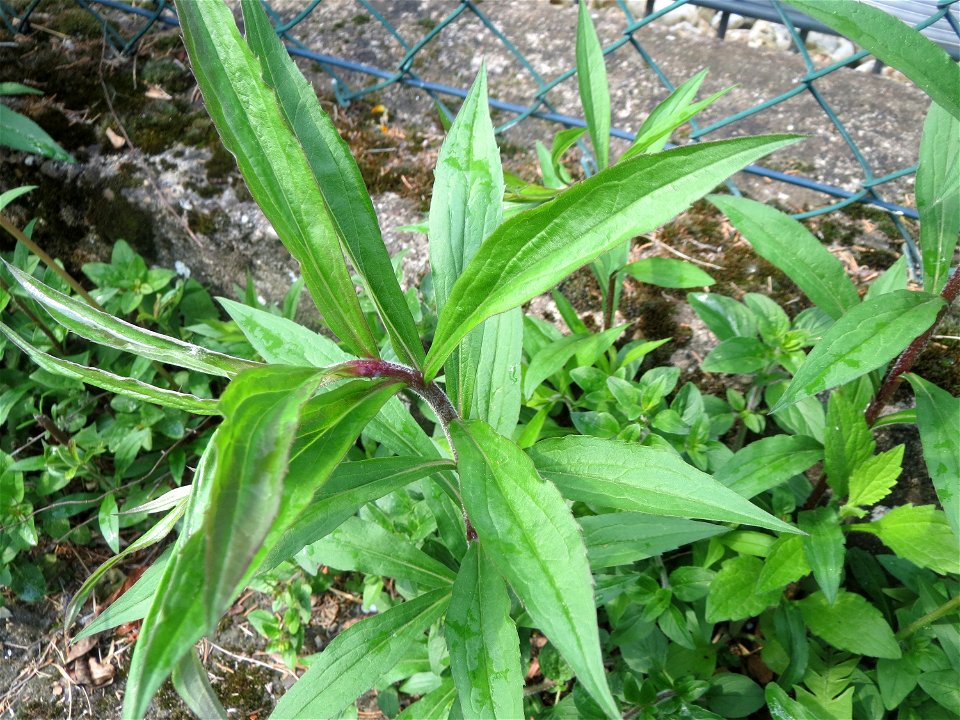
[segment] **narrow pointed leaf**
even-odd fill
[[[948,521],[955,534],[960,538],[960,445],[957,441],[957,430],[960,426],[960,398],[954,398],[947,392],[914,374],[906,374],[907,378],[913,388],[916,399],[917,423],[920,435],[925,463]]]
[[[588,3],[580,3],[579,8],[576,43],[576,59],[579,93],[584,112],[598,170],[604,170],[609,165],[609,139],[611,119],[611,104],[603,51],[591,18]]]
[[[434,590],[352,625],[336,637],[310,666],[309,670],[282,696],[271,717],[276,719],[335,717],[349,704],[371,687],[403,657],[411,644],[434,622],[443,614],[450,597],[450,588]]]
[[[578,680],[611,718],[620,716],[608,687],[602,661],[590,570],[579,528],[555,486],[542,480],[527,456],[513,443],[499,435],[482,421],[458,422],[451,425],[451,433],[458,452],[463,502],[483,547],[498,570],[511,584],[533,620],[544,632],[577,674]]]
[[[23,152],[36,154],[73,164],[76,160],[45,131],[31,119],[13,110],[5,105],[0,104],[0,128],[4,129],[0,140],[0,144]]]
[[[674,259],[653,257],[642,259],[624,266],[622,271],[640,282],[667,288],[681,288],[700,287],[713,285],[715,281],[711,276],[691,263]]]
[[[222,2],[194,2],[178,0],[176,5],[187,51],[207,108],[225,146],[234,156],[251,193],[289,251],[300,264],[307,288],[329,327],[355,354],[372,357],[378,356],[376,342],[362,312],[335,233],[331,232],[331,220],[323,211],[324,201],[304,152],[286,121],[274,92],[261,78],[263,68],[240,36],[230,9]]]
[[[457,696],[457,690],[451,678],[445,678],[440,686],[417,701],[408,706],[397,716],[396,720],[435,720],[448,717],[452,706]]]
[[[944,303],[942,299],[925,292],[895,291],[862,303],[849,311],[828,330],[810,352],[791,382],[771,412],[776,412],[804,398],[848,382],[884,365],[899,354],[914,339],[930,327]]]
[[[206,720],[227,720],[228,715],[210,684],[206,673],[195,650],[190,650],[180,661],[173,670],[172,679],[175,690],[197,716]]]
[[[529,453],[541,475],[556,484],[565,497],[606,507],[672,517],[682,517],[748,524],[794,534],[796,529],[765,512],[709,476],[686,463],[675,453],[624,442],[581,436],[569,436],[564,438],[543,440],[530,449]]]
[[[474,541],[463,560],[454,586],[444,625],[445,637],[451,660],[450,665],[465,717],[511,720],[523,717],[523,677],[521,672],[519,641],[516,627],[510,616],[511,603],[504,580],[479,543]]]
[[[341,463],[294,525],[278,541],[264,561],[262,568],[266,571],[291,558],[304,547],[328,535],[367,503],[400,489],[421,478],[453,467],[453,463],[446,460],[430,460],[420,457],[389,457]]]
[[[924,126],[920,150],[920,159],[916,179],[916,202],[920,220],[920,246],[923,264],[924,290],[933,293],[940,293],[949,278],[950,267],[960,230],[960,121],[935,102],[930,107]]]
[[[727,527],[681,518],[667,518],[636,512],[617,512],[579,518],[579,523],[583,529],[585,542],[591,567],[595,570],[607,567],[627,564],[664,553],[696,541],[729,532]]]
[[[845,554],[844,536],[835,509],[824,507],[802,512],[798,515],[798,525],[807,535],[802,538],[805,556],[826,601],[832,603],[837,596],[842,576]]]
[[[820,443],[812,438],[802,435],[776,435],[756,441],[739,450],[715,471],[714,479],[743,497],[750,498],[771,489],[804,472],[823,458],[823,449]]]
[[[117,375],[109,372],[52,356],[32,346],[17,335],[6,325],[0,322],[0,332],[25,353],[40,367],[54,374],[78,380],[102,389],[139,400],[200,415],[215,415],[219,413],[217,400],[200,398],[196,396],[154,386],[136,379]]]
[[[955,117],[960,118],[960,68],[943,49],[890,13],[862,2],[851,2],[847,0],[788,0],[789,3],[806,14],[836,30],[841,35],[867,50],[886,64],[901,72]]]
[[[189,499],[196,502],[198,512],[192,512],[189,502],[181,538],[163,575],[144,623],[132,660],[124,708],[124,718],[141,718],[153,693],[192,644],[215,627],[220,614],[257,571],[270,550],[296,520],[368,422],[398,387],[384,382],[353,381],[310,400],[308,390],[320,375],[316,369],[272,368],[247,374],[255,389],[246,397],[239,390],[233,400],[225,393],[225,410],[244,421],[221,425],[213,442],[218,455],[208,465],[204,483]],[[255,436],[248,416],[254,415],[253,424],[271,416],[277,419]],[[251,435],[233,443],[217,440],[221,433],[245,434]],[[280,468],[280,483],[273,474],[281,452],[288,457],[288,464]],[[237,511],[249,506],[256,498],[262,503],[238,520]],[[290,426],[289,415],[296,407],[303,427]],[[259,466],[265,474],[252,477],[245,463]],[[207,558],[218,558],[219,567],[209,572]],[[286,396],[279,390],[285,380],[291,387]],[[224,539],[232,547],[216,547],[211,544]],[[261,378],[262,373],[272,373],[275,378]],[[237,533],[228,532],[236,520]],[[272,519],[265,532],[267,513]]]
[[[524,395],[530,398],[542,382],[561,370],[572,357],[583,355],[584,361],[578,365],[590,365],[622,335],[629,325],[620,325],[598,333],[587,332],[563,337],[542,348],[532,358],[524,376]]]
[[[445,565],[429,556],[406,539],[388,531],[376,523],[353,517],[348,519],[332,533],[311,546],[311,555],[325,564],[341,570],[357,571],[362,573],[406,579],[417,583],[426,588],[446,587],[452,585],[456,574]]]
[[[393,346],[402,362],[419,367],[425,356],[414,321],[394,272],[388,252],[382,239],[377,217],[357,164],[329,116],[322,108],[311,85],[301,73],[276,35],[259,0],[243,0],[242,7],[247,41],[262,66],[264,80],[276,94],[283,115],[304,152],[324,202],[317,209],[317,214],[327,223],[329,232],[336,235],[362,280],[390,336]]]
[[[9,204],[15,200],[37,188],[39,186],[33,185],[24,185],[26,186],[15,187],[0,194],[0,212]]]
[[[634,236],[655,229],[700,198],[733,173],[762,156],[800,139],[795,136],[782,135],[737,139],[673,149],[656,155],[642,156],[610,168],[570,188],[553,201],[508,219],[485,241],[454,286],[440,318],[424,371],[428,379],[435,377],[446,358],[464,336],[486,318],[516,307],[548,290],[573,271]]]
[[[231,377],[244,370],[256,367],[260,364],[219,353],[132,325],[47,286],[12,265],[4,263],[14,279],[27,294],[40,305],[59,323],[72,332],[93,342],[129,352],[158,361],[219,376]]]
[[[833,255],[798,221],[773,207],[747,198],[724,195],[711,195],[708,199],[724,214],[760,256],[782,271],[801,289],[814,304],[835,319],[859,303],[857,291],[838,259]]]

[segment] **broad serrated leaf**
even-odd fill
[[[760,592],[755,588],[763,566],[761,559],[748,556],[738,556],[725,561],[710,585],[706,608],[706,619],[710,622],[719,622],[725,620],[741,620],[760,614],[769,606],[777,603],[780,597],[779,590]]]
[[[804,472],[823,458],[823,448],[815,439],[804,435],[777,435],[758,440],[742,448],[717,469],[714,479],[744,497],[749,498],[771,489]]]
[[[57,322],[76,334],[93,342],[129,352],[140,356],[194,370],[220,376],[232,377],[241,371],[260,366],[259,364],[219,353],[132,325],[47,286],[15,267],[4,261],[5,267],[24,291],[47,311]]]
[[[791,5],[837,31],[841,35],[867,50],[886,64],[901,72],[956,118],[960,118],[960,68],[943,49],[890,13],[865,3],[846,0],[787,0]]]
[[[463,559],[454,586],[444,625],[444,632],[450,655],[450,669],[457,687],[465,716],[510,720],[523,717],[523,676],[521,672],[519,642],[516,626],[510,616],[511,603],[504,580],[479,543],[474,541]]]
[[[796,529],[760,509],[741,496],[685,462],[675,453],[625,442],[580,436],[569,436],[564,438],[544,440],[532,447],[529,452],[540,474],[557,485],[565,497],[606,507],[672,517],[681,517],[748,524],[794,534]]]
[[[306,286],[328,326],[354,354],[377,358],[377,344],[363,314],[337,238],[328,215],[323,210],[325,201],[303,150],[285,118],[274,91],[262,80],[263,67],[242,39],[231,12],[224,3],[178,0],[176,6],[187,52],[207,109],[225,146],[233,155],[250,191],[292,256],[299,262]]]
[[[811,632],[838,649],[871,657],[897,659],[901,657],[901,652],[890,627],[879,611],[860,595],[841,590],[832,603],[819,591],[798,602],[803,618]]]
[[[904,452],[905,446],[901,444],[874,456],[870,457],[856,466],[849,478],[849,495],[847,503],[852,506],[869,506],[879,501],[888,495],[895,484],[901,473]]]
[[[428,555],[404,538],[388,531],[376,523],[353,517],[343,522],[337,529],[311,546],[311,555],[326,565],[342,570],[358,571],[362,573],[400,578],[415,582],[426,588],[447,587],[453,584],[455,573],[446,566]]]
[[[611,119],[611,104],[603,50],[591,18],[589,4],[583,3],[579,5],[576,41],[576,58],[577,76],[580,99],[582,104],[598,170],[604,170],[609,165],[609,139]]]
[[[906,374],[907,378],[913,388],[916,399],[917,424],[920,435],[925,463],[948,521],[955,534],[960,538],[960,445],[957,441],[957,430],[960,426],[960,398],[956,398],[935,385],[914,374]]]
[[[762,593],[779,590],[807,575],[811,570],[805,555],[803,538],[799,536],[791,536],[778,539],[766,558],[762,569],[757,580],[756,591]]]
[[[300,718],[335,717],[349,704],[371,687],[403,657],[411,644],[434,622],[441,616],[450,599],[450,587],[431,591],[374,616],[360,621],[341,632],[311,664],[309,669],[281,698],[270,718]]]
[[[591,567],[595,570],[612,566],[628,564],[664,553],[696,541],[729,532],[727,527],[681,518],[666,518],[637,512],[621,512],[579,517],[579,522],[584,532],[584,538]]]
[[[478,420],[467,423],[457,421],[451,427],[451,434],[458,453],[463,502],[481,543],[495,566],[510,583],[533,619],[576,672],[580,682],[611,718],[619,717],[619,712],[608,688],[602,661],[589,565],[579,528],[556,487],[540,478],[532,462],[518,447]]]
[[[45,131],[31,119],[13,110],[5,105],[0,104],[0,127],[2,131],[0,138],[0,144],[18,151],[35,154],[70,163],[75,163],[75,158],[61,146]]]
[[[242,5],[247,43],[260,61],[264,80],[276,94],[283,115],[304,152],[323,199],[317,210],[328,222],[329,231],[335,233],[373,301],[388,332],[393,346],[402,362],[419,367],[425,356],[414,321],[396,277],[389,255],[382,239],[376,213],[365,186],[358,166],[329,116],[322,108],[311,85],[301,73],[276,35],[259,0],[243,0]]]
[[[924,292],[904,291],[892,292],[862,303],[849,311],[834,324],[814,347],[771,412],[775,412],[804,398],[853,380],[884,365],[899,354],[911,341],[929,328],[945,303],[940,298]]]
[[[426,476],[454,467],[451,461],[439,459],[429,460],[419,457],[389,457],[343,463],[338,466],[327,482],[315,495],[309,506],[298,518],[296,524],[285,532],[270,551],[262,565],[263,571],[270,570],[283,561],[291,558],[302,549],[328,535],[367,503],[382,497]]]
[[[746,198],[726,195],[712,195],[707,198],[724,214],[760,256],[782,271],[804,292],[811,301],[835,320],[859,302],[857,291],[839,260],[826,249],[799,221],[769,205]]]
[[[929,568],[941,574],[953,573],[960,574],[960,556],[957,537],[951,529],[944,513],[931,505],[915,506],[909,504],[895,508],[875,522],[851,525],[850,530],[872,533],[881,539],[896,555],[912,562],[920,567]]]
[[[864,407],[859,407],[850,400],[845,388],[832,392],[828,401],[824,439],[824,468],[830,488],[839,496],[847,495],[850,476],[854,470],[872,456],[875,448],[875,442],[863,414]]]
[[[656,229],[731,174],[759,158],[799,139],[783,135],[721,141],[674,149],[656,155],[642,156],[617,165],[568,189],[555,200],[510,218],[487,238],[455,284],[440,318],[424,371],[427,379],[432,379],[461,339],[487,317],[510,310],[554,286],[570,273],[636,235]]]
[[[0,332],[12,343],[28,355],[38,366],[51,373],[83,382],[108,391],[136,399],[200,415],[215,415],[219,413],[217,400],[201,398],[187,393],[183,393],[158,387],[135,379],[114,374],[107,371],[58,358],[43,352],[29,344],[1,322]]]
[[[808,534],[802,537],[804,553],[816,580],[827,602],[832,602],[836,597],[840,586],[845,554],[844,538],[836,511],[828,506],[801,512],[798,517],[798,526]]]
[[[920,159],[916,179],[916,202],[920,220],[920,246],[923,264],[924,290],[938,294],[947,282],[960,228],[960,121],[935,102],[930,106],[924,126],[920,149]]]
[[[640,282],[667,288],[681,288],[700,287],[713,285],[715,281],[711,276],[691,263],[674,259],[653,257],[639,260],[624,266],[622,271]]]

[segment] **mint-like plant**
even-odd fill
[[[258,203],[301,268],[307,290],[340,345],[278,316],[226,300],[223,306],[267,363],[251,362],[138,328],[44,284],[13,266],[7,268],[20,287],[64,327],[93,341],[163,363],[225,377],[231,381],[220,399],[203,398],[55,358],[0,325],[0,330],[44,367],[124,395],[223,419],[196,469],[189,497],[173,495],[158,503],[170,511],[138,547],[160,538],[180,521],[179,538],[127,595],[83,631],[86,635],[141,615],[144,621],[128,676],[123,717],[142,718],[153,695],[168,676],[196,713],[223,715],[193,650],[251,580],[327,536],[371,501],[415,482],[435,521],[444,559],[380,530],[351,533],[355,569],[402,578],[406,600],[341,632],[279,702],[275,717],[333,717],[379,681],[430,626],[442,621],[454,693],[445,685],[444,703],[457,702],[464,716],[518,718],[523,711],[518,616],[542,631],[604,716],[621,716],[603,666],[593,584],[584,538],[567,501],[589,502],[607,513],[617,510],[758,526],[785,533],[798,531],[664,449],[589,437],[547,438],[525,451],[512,439],[520,413],[521,305],[588,263],[663,224],[743,166],[798,139],[788,135],[740,138],[628,158],[557,194],[541,206],[503,220],[504,181],[486,102],[486,79],[481,70],[441,149],[429,221],[430,251],[439,317],[427,352],[390,261],[356,163],[276,36],[258,0],[242,0],[246,37],[241,37],[227,6],[219,2],[177,2],[185,44],[208,110]],[[426,404],[438,431],[428,437],[397,396],[403,392]],[[380,444],[382,457],[344,461],[362,432]],[[377,313],[364,313],[345,260],[345,254]],[[68,610],[72,621],[83,598],[82,592]],[[380,323],[390,344],[379,345]]]

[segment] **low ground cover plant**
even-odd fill
[[[651,143],[610,163],[603,113],[602,53],[582,8],[577,56],[596,173],[577,184],[564,177],[563,152],[581,137],[566,134],[542,163],[547,190],[505,181],[487,108],[485,72],[480,73],[441,147],[428,222],[432,282],[428,293],[402,292],[356,164],[254,0],[243,0],[245,38],[221,3],[177,3],[187,50],[210,114],[254,196],[301,268],[305,287],[338,342],[249,303],[219,301],[256,355],[225,344],[209,347],[139,327],[76,298],[22,253],[5,266],[13,292],[53,318],[59,343],[67,330],[129,358],[122,375],[94,367],[87,357],[59,358],[53,339],[21,326],[0,326],[9,343],[44,368],[162,408],[218,421],[187,488],[171,490],[148,507],[164,517],[124,552],[147,546],[179,527],[177,538],[135,585],[80,633],[83,637],[143,617],[128,679],[123,716],[140,718],[166,677],[200,717],[227,717],[193,649],[249,584],[275,594],[275,607],[250,618],[275,652],[308,669],[279,701],[274,717],[339,717],[372,688],[385,715],[403,717],[748,717],[765,706],[773,717],[924,718],[960,711],[957,615],[958,399],[913,374],[916,409],[883,414],[892,392],[957,292],[958,276],[950,271],[959,215],[957,66],[941,60],[918,34],[902,35],[900,54],[882,59],[900,66],[935,98],[925,131],[918,182],[924,290],[909,290],[903,261],[876,280],[862,300],[837,260],[798,222],[758,202],[724,195],[709,196],[757,251],[794,280],[814,306],[793,317],[763,295],[690,292],[688,302],[719,341],[702,370],[739,377],[721,398],[680,380],[676,367],[644,367],[644,360],[666,337],[616,344],[626,328],[612,325],[623,274],[670,287],[704,288],[713,280],[688,264],[626,262],[629,239],[660,226],[748,163],[798,140],[794,135],[750,137],[664,150],[662,142],[703,103],[691,103],[702,75],[651,118]],[[321,566],[362,573],[364,607],[377,612],[344,630],[319,654],[298,659],[312,591]],[[521,306],[591,261],[605,294],[606,328],[593,334],[557,294],[570,335],[522,313]],[[916,422],[938,503],[874,511],[895,487],[903,461],[903,445],[877,450],[874,428]],[[106,267],[90,268],[89,278],[110,288],[98,298],[113,312],[149,308],[166,283],[121,251],[113,264],[132,267],[140,283],[120,283]],[[890,17],[864,9],[858,31],[880,37],[899,30]],[[851,5],[826,3],[809,9],[827,22],[844,23]],[[67,626],[102,573],[101,567],[70,605]],[[538,199],[533,208],[503,210],[507,200]],[[154,363],[176,369],[170,384]],[[544,678],[526,693],[527,677]]]

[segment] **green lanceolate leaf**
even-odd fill
[[[131,666],[124,717],[141,717],[150,697],[187,649],[213,627],[232,598],[258,570],[269,551],[296,520],[366,425],[398,387],[384,382],[354,381],[309,400],[308,387],[322,375],[315,370],[274,367],[245,374],[253,386],[249,396],[239,387],[232,399],[225,392],[224,409],[243,420],[254,414],[254,420],[222,424],[211,444],[217,453],[200,479],[204,481],[189,499],[198,507],[193,512],[189,506],[173,559],[165,571],[143,625]],[[289,463],[279,482],[272,475],[282,447],[289,453]],[[291,408],[297,408],[303,428],[291,430],[295,437],[278,434],[289,428]],[[258,439],[251,431],[268,416],[280,421],[262,429]],[[218,438],[227,432],[243,435],[245,429],[249,436],[229,443]],[[258,501],[251,514],[238,519],[234,512]],[[215,558],[220,570],[208,571],[207,558]],[[285,396],[278,388],[285,380],[293,386]],[[254,460],[265,474],[251,477]],[[228,549],[210,545],[224,539],[233,546]],[[259,376],[266,371],[276,375],[272,382]],[[267,407],[256,413],[257,395]],[[264,514],[273,516],[264,535]],[[250,480],[238,488],[237,478]],[[237,532],[230,534],[230,526],[236,521]],[[243,452],[254,442],[249,458]],[[256,443],[272,436],[275,442]],[[269,406],[270,396],[274,396],[276,407]],[[262,496],[269,486],[272,497]],[[228,587],[238,571],[242,574]],[[220,602],[219,612],[211,605]]]
[[[841,580],[845,554],[844,538],[836,511],[829,506],[799,513],[798,521],[799,527],[808,534],[802,538],[805,556],[826,601],[832,603],[837,595]]]
[[[102,389],[136,399],[201,415],[215,415],[219,413],[217,400],[200,398],[193,395],[157,387],[132,378],[121,376],[102,370],[54,357],[35,348],[14,333],[12,329],[0,322],[0,332],[25,353],[40,367],[54,374],[78,380]]]
[[[340,464],[325,485],[317,492],[309,506],[298,518],[296,524],[286,531],[269,553],[262,566],[263,571],[271,569],[283,561],[291,558],[304,547],[328,535],[367,503],[382,497],[426,476],[455,467],[451,461],[441,459],[431,460],[420,457],[391,457],[365,460]]]
[[[899,659],[901,652],[890,627],[878,610],[860,595],[841,590],[833,603],[821,593],[816,593],[798,602],[805,621],[811,632],[840,650],[880,658]]]
[[[341,570],[348,570],[377,575],[401,578],[415,582],[426,588],[449,587],[455,579],[455,573],[446,566],[428,555],[404,538],[388,531],[376,523],[353,517],[348,519],[330,534],[312,545],[311,554],[325,564]]]
[[[795,582],[809,573],[811,569],[805,555],[803,539],[800,535],[779,538],[770,551],[757,578],[756,591],[762,593],[773,591],[778,591],[790,583]]]
[[[930,106],[924,126],[920,149],[920,159],[916,179],[916,201],[921,223],[920,230],[920,246],[923,263],[924,289],[932,293],[940,293],[947,281],[960,227],[960,121],[935,102]]]
[[[598,170],[604,170],[609,165],[609,138],[611,119],[611,106],[603,50],[591,18],[588,3],[580,3],[579,8],[576,42],[576,61],[579,92]]]
[[[610,718],[620,717],[608,687],[602,662],[590,571],[584,546],[575,520],[555,487],[541,479],[530,460],[516,445],[499,435],[482,421],[458,422],[451,425],[451,434],[458,453],[463,503],[483,548],[499,571],[511,584],[533,620],[545,633],[575,671],[580,682]]]
[[[501,222],[504,182],[499,153],[487,104],[486,71],[482,67],[440,150],[429,216],[430,257],[438,312],[446,305],[451,289],[482,243]],[[452,402],[462,415],[481,419],[509,432],[516,423],[520,405],[519,375],[522,335],[522,319],[518,310],[488,320],[470,334],[445,363],[445,386]]]
[[[724,195],[711,195],[708,199],[727,216],[734,226],[763,258],[785,273],[820,309],[835,319],[859,303],[858,294],[839,260],[834,256],[798,221],[773,207],[747,198]]]
[[[415,324],[394,272],[389,255],[382,239],[377,217],[357,164],[329,116],[322,108],[311,85],[300,72],[275,33],[259,0],[244,0],[242,6],[247,42],[261,64],[264,80],[276,94],[283,115],[303,150],[324,201],[317,209],[317,214],[327,221],[330,234],[335,233],[363,282],[390,336],[393,346],[402,362],[419,367],[425,357]]]
[[[432,720],[449,717],[451,707],[457,697],[457,691],[452,678],[445,678],[436,689],[428,693],[424,697],[408,706],[397,716],[396,720]]]
[[[571,358],[578,355],[578,365],[590,365],[611,346],[630,325],[623,324],[598,333],[585,332],[563,337],[545,346],[534,354],[524,376],[524,393],[529,399],[544,380],[561,370]]]
[[[728,92],[734,87],[726,88],[697,103],[691,103],[707,74],[708,70],[703,70],[679,86],[669,97],[654,108],[639,129],[632,145],[621,157],[620,162],[642,153],[660,152],[670,139],[671,133]]]
[[[826,423],[828,430],[824,436],[824,467],[829,485],[838,496],[847,495],[849,478],[855,469],[871,457],[875,448],[875,442],[863,414],[864,407],[860,407],[849,398],[846,389],[839,389],[830,395],[827,408]]]
[[[15,187],[0,194],[0,212],[9,204],[20,197],[39,187],[34,185],[27,185],[25,186]]]
[[[675,453],[624,442],[581,436],[569,436],[562,438],[545,440],[533,446],[529,453],[540,474],[558,486],[565,497],[606,507],[672,517],[683,517],[748,524],[794,534],[796,529],[770,515],[704,473],[687,464]]]
[[[194,370],[220,376],[231,377],[244,370],[257,367],[258,364],[212,351],[132,325],[47,286],[12,265],[4,263],[14,279],[27,294],[38,303],[59,323],[72,332],[93,342],[133,353],[140,356]]]
[[[311,664],[309,670],[283,696],[270,717],[276,719],[335,717],[360,695],[370,688],[404,656],[411,644],[434,622],[441,616],[450,598],[450,587],[431,591],[359,622],[339,634]]]
[[[921,506],[905,505],[893,509],[876,522],[851,525],[850,530],[869,532],[876,535],[898,556],[908,560],[920,567],[929,568],[941,574],[960,574],[960,556],[957,551],[958,539],[951,529],[943,512],[930,505]]]
[[[210,684],[206,673],[195,650],[190,650],[180,661],[174,669],[172,675],[172,682],[177,692],[195,714],[200,718],[226,720],[228,716],[219,699]]]
[[[823,458],[823,448],[815,439],[802,435],[776,435],[753,442],[738,451],[718,469],[714,475],[715,480],[747,499],[775,487],[808,469]]]
[[[378,354],[375,340],[362,312],[335,232],[331,232],[331,220],[322,210],[325,201],[302,149],[285,118],[274,92],[262,79],[263,68],[239,34],[230,9],[222,2],[192,2],[179,0],[177,9],[187,51],[207,108],[226,148],[236,157],[238,166],[253,196],[289,251],[300,264],[306,285],[327,324],[353,353],[376,358]]]
[[[523,717],[522,677],[518,633],[510,615],[511,603],[504,581],[479,542],[474,542],[464,557],[459,570],[444,625],[444,632],[451,659],[450,665],[465,717],[472,717],[510,720]]]
[[[899,354],[914,339],[930,327],[944,303],[940,298],[924,292],[904,291],[892,292],[862,303],[849,311],[834,324],[814,347],[771,412],[776,412],[804,398],[848,382],[884,365]]]
[[[783,135],[722,141],[674,149],[656,155],[644,156],[616,165],[570,188],[555,200],[510,218],[486,239],[455,284],[440,318],[424,371],[428,380],[435,377],[447,356],[470,330],[488,317],[516,307],[557,284],[565,276],[636,235],[655,229],[742,167],[760,157],[799,139]]]
[[[960,68],[943,49],[889,13],[861,2],[850,2],[846,0],[787,0],[791,5],[827,25],[905,75],[934,100],[960,120]]]
[[[691,263],[674,259],[653,257],[642,259],[624,266],[622,271],[640,282],[668,288],[680,288],[701,287],[713,285],[715,281],[712,277]]]
[[[625,565],[670,551],[692,542],[728,532],[728,527],[679,518],[667,518],[636,512],[620,512],[581,517],[578,521],[584,532],[584,538],[591,567],[595,570],[618,565]]]
[[[266,537],[277,514],[283,490],[282,485],[301,410],[323,378],[316,369],[270,368],[250,370],[238,376],[228,387],[220,401],[221,410],[225,418],[214,440],[216,465],[208,509],[203,522],[203,531],[194,534],[202,548],[203,563],[193,562],[194,567],[202,566],[202,582],[189,588],[179,584],[173,588],[175,593],[202,594],[206,628],[214,627],[231,600],[254,555]],[[138,642],[124,706],[125,716],[142,717],[152,694],[194,640],[183,646],[173,645],[162,663],[150,652],[157,644]],[[156,626],[144,626],[144,635],[152,630],[152,638],[165,634],[161,615]]]
[[[0,137],[0,144],[20,151],[35,154],[70,163],[75,163],[75,158],[50,137],[50,135],[29,118],[11,109],[5,105],[0,104],[0,129],[2,133]]]
[[[960,538],[960,447],[957,442],[956,430],[960,425],[960,398],[955,398],[945,391],[914,374],[906,374],[907,378],[913,388],[916,399],[917,422],[923,449],[924,460],[942,506],[954,533]]]

